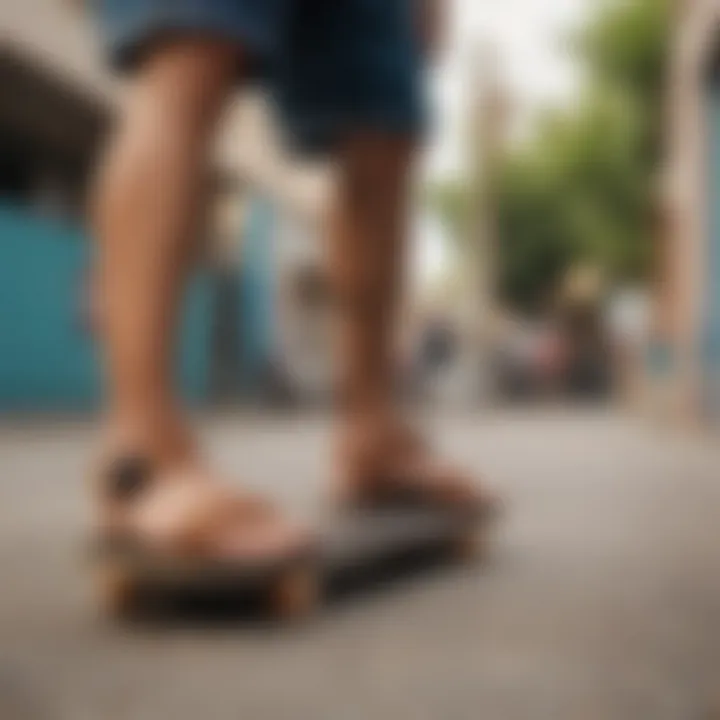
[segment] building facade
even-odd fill
[[[28,0],[0,5],[0,87],[0,273],[5,279],[0,308],[0,411],[86,407],[98,399],[97,371],[86,338],[79,329],[85,281],[91,251],[83,227],[85,192],[98,149],[114,115],[123,87],[103,70],[94,31],[82,10],[57,0]],[[307,168],[288,159],[275,132],[266,100],[257,94],[245,94],[230,106],[215,148],[203,238],[207,243],[206,266],[191,290],[181,345],[182,383],[187,395],[209,401],[213,395],[234,396],[234,386],[258,382],[269,375],[268,368],[286,365],[277,359],[280,354],[294,355],[285,336],[288,315],[283,309],[284,287],[311,265],[317,265],[329,176],[324,167]],[[47,277],[62,278],[62,288],[45,282]],[[51,328],[61,326],[67,331],[55,334]]]
[[[659,345],[665,348],[650,364],[664,392],[663,408],[682,419],[706,423],[720,421],[720,74],[718,60],[720,41],[720,3],[716,0],[681,0],[676,7],[677,16],[669,59],[667,92],[666,161],[662,179],[662,209],[660,226],[654,333]]]

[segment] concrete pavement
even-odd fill
[[[401,720],[713,720],[720,712],[720,451],[697,440],[680,438],[605,412],[535,412],[499,415],[494,419],[447,419],[437,423],[441,445],[471,467],[486,473],[507,497],[511,511],[496,540],[490,564],[482,568],[448,568],[340,603],[306,626],[293,629],[260,628],[241,623],[210,627],[171,627],[124,630],[97,619],[87,598],[80,550],[85,512],[82,473],[88,453],[89,429],[81,425],[0,429],[0,719],[42,720],[363,720],[370,718]],[[317,420],[245,420],[208,421],[204,428],[210,446],[225,468],[271,490],[292,511],[306,516],[318,505],[329,445],[328,426]]]

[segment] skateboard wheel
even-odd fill
[[[477,530],[469,530],[457,536],[452,543],[452,553],[455,558],[462,562],[466,562],[481,559],[484,551],[484,544],[482,534]]]
[[[127,619],[137,614],[140,604],[140,586],[138,581],[128,569],[120,566],[109,566],[101,569],[97,579],[97,594],[101,609],[109,616],[119,619]]]
[[[319,594],[319,578],[316,569],[306,565],[289,569],[280,576],[274,584],[270,591],[270,610],[273,616],[279,619],[292,621],[304,618],[311,614],[317,605]]]

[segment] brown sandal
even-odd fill
[[[341,513],[360,513],[368,518],[359,524],[374,526],[376,519],[384,525],[408,528],[406,534],[413,538],[412,543],[426,543],[429,537],[451,550],[451,554],[464,560],[484,556],[491,527],[500,510],[499,502],[487,494],[474,489],[472,481],[453,467],[439,465],[425,442],[415,433],[402,427],[393,427],[391,431],[380,432],[376,429],[369,442],[360,442],[349,459],[354,469],[352,477],[339,484],[336,502]]]
[[[369,507],[410,507],[441,508],[482,519],[495,515],[499,509],[499,502],[487,493],[475,489],[473,480],[453,466],[440,464],[434,456],[425,440],[416,433],[404,427],[396,427],[376,438],[371,452],[360,448],[353,460],[356,470],[349,486],[351,503]]]
[[[248,591],[264,593],[269,611],[275,616],[288,618],[306,614],[314,606],[318,585],[314,543],[293,529],[278,531],[281,526],[278,513],[266,502],[254,497],[242,496],[209,484],[199,493],[197,479],[164,482],[145,457],[128,455],[111,462],[101,478],[99,500],[104,510],[103,524],[92,546],[102,604],[111,615],[127,617],[141,613],[153,604],[145,601],[173,597],[188,592],[211,594]]]

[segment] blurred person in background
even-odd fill
[[[421,385],[425,392],[425,397],[431,400],[438,400],[441,381],[455,360],[458,348],[458,339],[455,327],[450,319],[442,314],[436,313],[427,319],[421,333],[418,351],[418,359]]]
[[[260,77],[271,89],[290,139],[301,150],[331,153],[339,168],[333,214],[332,275],[343,318],[339,349],[341,367],[339,459],[335,495],[340,504],[376,500],[408,489],[430,503],[479,506],[490,500],[467,475],[439,461],[392,406],[394,344],[414,162],[423,130],[422,70],[441,30],[440,4],[429,0],[135,0],[100,0],[97,14],[114,67],[133,74],[120,122],[99,174],[94,201],[94,224],[99,246],[97,280],[102,310],[100,339],[105,351],[109,407],[98,472],[99,532],[128,533],[137,541],[183,553],[192,551],[236,561],[276,560],[308,543],[308,535],[265,502],[226,489],[199,451],[172,388],[173,327],[191,258],[209,147],[226,101],[238,86]]]

